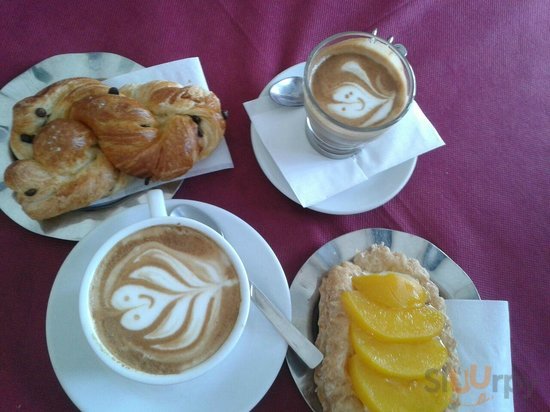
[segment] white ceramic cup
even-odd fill
[[[171,384],[178,383],[192,379],[204,373],[218,365],[232,350],[236,345],[246,325],[250,304],[250,293],[247,275],[243,263],[234,249],[220,234],[203,224],[191,219],[168,216],[162,191],[157,189],[148,192],[148,200],[151,217],[136,223],[119,231],[103,243],[94,255],[88,265],[82,281],[79,298],[79,311],[82,328],[86,339],[97,356],[112,370],[125,377],[139,382],[151,384]],[[157,225],[181,225],[198,231],[214,241],[226,253],[234,267],[238,276],[241,299],[239,310],[235,324],[227,339],[215,353],[204,361],[181,372],[173,374],[152,374],[128,367],[111,353],[101,341],[96,330],[89,303],[90,289],[96,271],[103,259],[108,253],[119,241],[136,232]]]

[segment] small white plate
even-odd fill
[[[304,264],[295,277],[290,288],[292,307],[292,322],[310,341],[315,342],[318,331],[317,321],[318,317],[319,287],[322,279],[331,268],[345,261],[349,261],[360,251],[366,250],[373,245],[382,243],[392,250],[418,260],[423,267],[429,272],[430,277],[439,288],[441,296],[446,299],[481,299],[473,282],[465,272],[441,250],[430,242],[415,235],[388,229],[362,229],[341,236],[327,243],[317,250]],[[293,352],[289,351],[287,355],[287,363],[294,379],[304,399],[313,411],[321,412],[322,408],[316,395],[313,374]]]
[[[75,246],[59,270],[50,295],[46,318],[46,335],[49,354],[55,372],[66,393],[80,410],[117,411],[123,410],[142,411],[160,410],[165,411],[240,411],[251,410],[268,391],[278,374],[286,355],[287,345],[270,323],[256,307],[251,306],[246,328],[235,349],[216,368],[197,378],[181,384],[162,386],[142,384],[122,377],[109,369],[97,358],[88,344],[81,330],[78,314],[78,295],[83,274],[89,260],[104,240],[122,228],[149,216],[146,204],[126,210],[106,220]],[[243,262],[249,277],[278,307],[284,315],[290,318],[291,311],[289,289],[284,272],[273,251],[266,242],[253,228],[236,216],[218,207],[195,201],[169,200],[166,207],[169,211],[176,206],[185,203],[197,206],[216,220],[228,241],[233,245]]]
[[[2,181],[5,169],[15,160],[12,156],[9,147],[9,131],[12,121],[12,106],[23,98],[33,95],[47,86],[62,79],[73,77],[90,77],[100,79],[109,78],[144,68],[139,64],[118,54],[98,52],[96,53],[75,53],[52,56],[36,64],[6,84],[0,91],[0,207],[5,214],[21,226],[35,233],[55,238],[70,240],[80,240],[101,222],[120,211],[145,201],[145,196],[141,194],[133,195],[112,205],[93,209],[83,209],[71,212],[43,221],[36,221],[27,216],[15,199],[12,190],[6,187]],[[179,181],[165,184],[161,188],[169,199],[176,193],[182,182]]]
[[[379,173],[360,184],[308,208],[323,213],[338,215],[347,215],[360,213],[372,210],[386,203],[398,194],[410,179],[416,165],[417,159],[416,157],[383,172]],[[275,187],[291,200],[299,204],[299,202],[293,191],[266,149],[253,125],[251,125],[251,140],[255,156],[263,172]],[[301,63],[287,69],[279,74],[263,89],[260,96],[267,96],[270,86],[280,79],[291,76],[303,76],[305,63]]]

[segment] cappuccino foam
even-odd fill
[[[238,317],[241,299],[238,276],[234,267],[224,250],[211,239],[194,229],[176,225],[161,225],[140,230],[117,243],[105,257],[96,271],[90,294],[90,305],[97,335],[109,352],[121,363],[130,368],[153,374],[175,374],[190,368],[206,360],[218,350],[230,334]]]
[[[379,51],[368,39],[351,39],[326,47],[322,52],[319,61],[313,69],[310,88],[317,103],[327,115],[344,124],[355,127],[373,127],[385,124],[396,118],[403,110],[407,102],[407,85],[406,80],[388,56]]]

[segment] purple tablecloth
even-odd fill
[[[145,66],[198,55],[210,86],[231,113],[226,137],[236,168],[187,180],[175,197],[210,202],[239,216],[256,229],[274,249],[290,283],[305,260],[325,242],[359,228],[384,227],[416,234],[438,245],[472,277],[483,299],[509,300],[510,311],[515,408],[519,411],[547,411],[550,399],[548,295],[550,260],[550,55],[548,51],[550,4],[547,0],[511,1],[349,1],[290,1],[268,2],[244,1],[75,1],[50,0],[46,2],[7,0],[0,2],[0,82],[2,86],[31,66],[52,55],[75,52],[105,51],[123,55]],[[384,37],[391,35],[407,46],[417,79],[417,101],[446,142],[446,146],[420,157],[411,180],[395,198],[375,210],[351,216],[335,216],[304,209],[280,193],[262,173],[251,147],[250,122],[241,103],[255,98],[272,77],[288,67],[305,60],[309,50],[322,39],[339,31],[371,30],[377,26]],[[0,410],[60,411],[75,408],[59,384],[48,357],[45,335],[45,317],[49,293],[58,270],[75,243],[32,234],[1,213],[0,218],[1,270],[0,309],[1,340],[0,363]],[[273,385],[255,410],[308,410],[293,380],[285,364]]]

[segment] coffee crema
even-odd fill
[[[359,128],[380,126],[391,121],[400,115],[407,103],[407,82],[404,76],[390,59],[375,48],[376,46],[368,39],[349,39],[326,47],[321,53],[313,70],[310,83],[312,93],[321,110],[330,117],[346,125]]]
[[[96,271],[90,292],[90,307],[97,335],[109,352],[122,364],[130,368],[152,374],[160,375],[180,373],[208,359],[222,346],[233,329],[239,313],[241,300],[239,280],[236,270],[226,252],[214,241],[199,231],[179,225],[159,225],[140,230],[119,241],[104,258]]]

